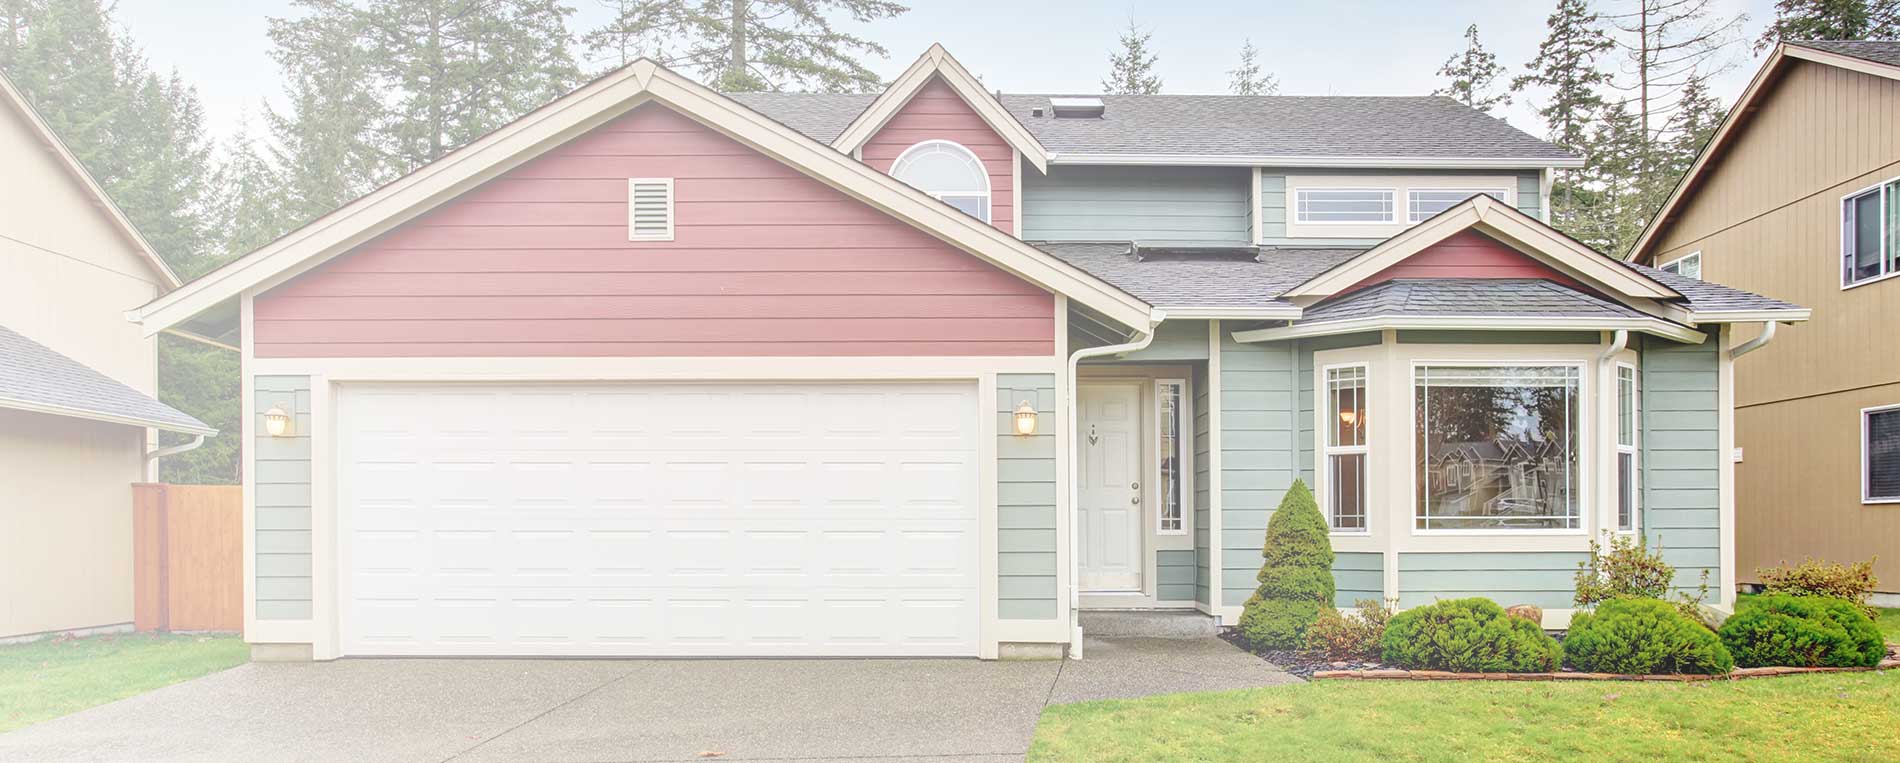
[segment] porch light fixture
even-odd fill
[[[266,432],[272,437],[284,437],[292,433],[291,416],[282,407],[273,406],[263,414]]]
[[[1028,400],[1024,400],[1014,411],[1014,423],[1016,434],[1023,436],[1033,435],[1036,431],[1037,425],[1038,413]]]

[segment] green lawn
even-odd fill
[[[1473,761],[1562,760],[1673,761],[1900,761],[1900,670],[1685,684],[1618,682],[1559,683],[1326,681],[1243,691],[1178,695],[1054,706],[1044,712],[1028,759],[1033,763],[1061,761]]]
[[[248,660],[248,647],[235,635],[126,634],[69,639],[52,639],[24,644],[0,646],[0,733],[239,665]]]

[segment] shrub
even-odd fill
[[[1382,638],[1383,660],[1408,669],[1430,669],[1466,672],[1546,672],[1556,670],[1562,661],[1562,647],[1536,624],[1526,620],[1507,617],[1500,605],[1485,598],[1468,598],[1442,601],[1396,614],[1391,619]]]
[[[1625,598],[1665,599],[1669,597],[1676,570],[1664,560],[1660,548],[1652,553],[1641,536],[1613,535],[1610,540],[1610,550],[1606,554],[1597,540],[1591,539],[1588,559],[1580,563],[1574,578],[1575,585],[1574,602],[1579,609],[1602,602]],[[1708,572],[1702,573],[1699,589],[1694,596],[1679,592],[1673,597],[1672,604],[1688,618],[1707,627],[1700,607],[1708,592]]]
[[[1605,602],[1594,611],[1575,614],[1563,644],[1565,657],[1580,671],[1625,674],[1725,674],[1734,667],[1734,659],[1719,638],[1698,621],[1690,619],[1671,603],[1655,599],[1624,598]]]
[[[1839,598],[1854,603],[1871,618],[1878,619],[1879,611],[1868,603],[1870,595],[1879,582],[1873,573],[1874,559],[1847,565],[1809,559],[1796,566],[1781,565],[1757,570],[1765,593]]]
[[[1374,599],[1357,600],[1355,615],[1345,615],[1334,609],[1323,610],[1318,620],[1306,632],[1304,652],[1329,661],[1373,660],[1379,659],[1382,638],[1393,611],[1380,602]]]
[[[1302,647],[1306,630],[1318,620],[1322,610],[1331,608],[1336,588],[1331,569],[1334,559],[1327,528],[1313,496],[1303,482],[1296,479],[1269,521],[1262,553],[1265,561],[1257,577],[1259,589],[1246,601],[1239,626],[1242,639],[1255,649],[1296,649]]]
[[[1884,656],[1885,646],[1881,632],[1857,605],[1845,600],[1820,597],[1801,597],[1777,594],[1761,596],[1747,602],[1722,625],[1719,635],[1740,666],[1747,667],[1785,666],[1800,667],[1869,667],[1877,665]]]

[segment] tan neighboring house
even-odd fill
[[[1811,307],[1813,319],[1737,363],[1738,566],[1742,583],[1756,582],[1756,568],[1809,557],[1845,562],[1876,557],[1881,590],[1900,593],[1900,356],[1879,340],[1900,312],[1900,198],[1900,42],[1844,41],[1784,43],[1774,50],[1700,157],[1630,254],[1632,260]]]
[[[4,75],[0,78],[0,305],[0,640],[43,633],[124,628],[133,620],[131,484],[148,478],[158,430],[210,436],[212,428],[156,400],[156,342],[125,318],[125,312],[178,286],[179,281]]]

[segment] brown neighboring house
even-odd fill
[[[1789,331],[1792,341],[1772,342],[1737,364],[1738,565],[1741,582],[1755,582],[1757,567],[1811,557],[1844,562],[1876,557],[1881,590],[1900,593],[1900,355],[1879,340],[1900,311],[1900,202],[1900,41],[1785,42],[1773,51],[1710,143],[1629,255],[1632,260],[1808,306],[1814,319]]]

